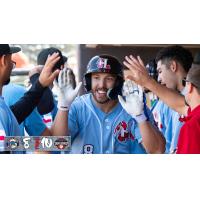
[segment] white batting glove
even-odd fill
[[[58,93],[58,104],[57,106],[59,110],[65,111],[69,110],[69,108],[71,104],[76,97],[81,87],[82,83],[82,82],[79,83],[75,89],[73,89],[72,78],[71,78],[69,70],[65,67],[64,69],[60,71],[58,78],[58,81],[54,80],[54,86],[56,89]]]
[[[126,80],[123,86],[123,95],[124,97],[125,95],[126,101],[124,101],[123,97],[119,95],[118,96],[119,101],[122,106],[126,111],[129,114],[139,123],[141,123],[147,120],[147,119],[144,113],[143,93],[142,87],[140,86],[135,85],[131,80]]]

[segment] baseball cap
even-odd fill
[[[68,60],[68,57],[64,56],[63,55],[63,60],[65,64]]]
[[[61,65],[64,65],[64,61],[63,56],[60,50],[56,48],[52,47],[44,49],[38,54],[37,60],[37,64],[40,65],[45,65],[46,61],[48,57],[48,55],[52,55],[54,53],[59,53],[60,60],[59,58],[58,62],[55,65],[53,69],[53,71],[57,69],[61,69]]]
[[[16,53],[22,50],[21,49],[20,47],[11,47],[7,44],[0,44],[0,55],[4,55]]]

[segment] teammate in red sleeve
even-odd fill
[[[136,58],[131,55],[125,57],[124,65],[130,69],[132,73],[128,78],[134,81],[138,84],[148,89],[158,96],[163,102],[173,109],[187,117],[185,117],[185,123],[181,129],[178,142],[178,147],[177,154],[196,154],[200,153],[200,65],[193,66],[189,71],[186,78],[181,81],[185,87],[185,95],[183,96],[176,92],[161,85],[149,76],[147,71],[143,62],[139,56]],[[179,67],[178,65],[175,67]]]
[[[182,127],[180,137],[179,135],[178,148],[177,153],[188,154],[200,154],[200,105],[191,111],[189,111],[188,116],[184,118],[185,123]]]

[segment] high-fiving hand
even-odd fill
[[[70,74],[70,71],[65,67],[64,69],[60,71],[58,78],[58,83],[55,79],[54,82],[54,86],[56,89],[58,93],[58,109],[63,111],[67,111],[69,108],[71,104],[75,98],[77,96],[82,84],[82,82],[79,83],[75,89],[73,89],[73,85],[72,80],[73,80]]]
[[[147,70],[140,56],[136,56],[138,57],[136,58],[131,55],[125,57],[125,61],[123,63],[125,66],[129,68],[132,73],[133,74],[127,77],[128,78],[132,80],[137,83],[137,84],[143,86],[144,88],[151,78],[149,75]]]
[[[144,111],[143,94],[143,90],[141,86],[138,86],[133,83],[134,82],[130,80],[126,80],[123,87],[123,96],[125,96],[126,100],[126,102],[121,95],[118,96],[119,101],[124,109],[125,109],[127,113],[131,115],[139,124],[147,119],[145,115],[144,116]]]
[[[58,53],[54,53],[50,56],[48,56],[47,60],[40,74],[39,79],[40,84],[44,87],[47,87],[51,85],[56,77],[58,76],[60,70],[55,70],[57,71],[52,72],[54,66],[58,61],[60,58]]]

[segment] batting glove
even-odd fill
[[[147,120],[147,118],[144,113],[143,93],[142,87],[140,86],[135,85],[131,80],[126,80],[123,86],[123,96],[125,96],[126,101],[124,100],[122,96],[118,95],[118,98],[120,103],[124,109],[129,114],[139,123],[141,123]]]
[[[69,110],[69,108],[71,104],[76,97],[77,96],[82,84],[82,82],[79,83],[75,89],[73,89],[73,85],[72,80],[73,80],[70,74],[70,71],[66,68],[65,68],[59,72],[58,81],[54,80],[54,86],[58,93],[58,104],[57,106],[59,110],[65,111]]]

